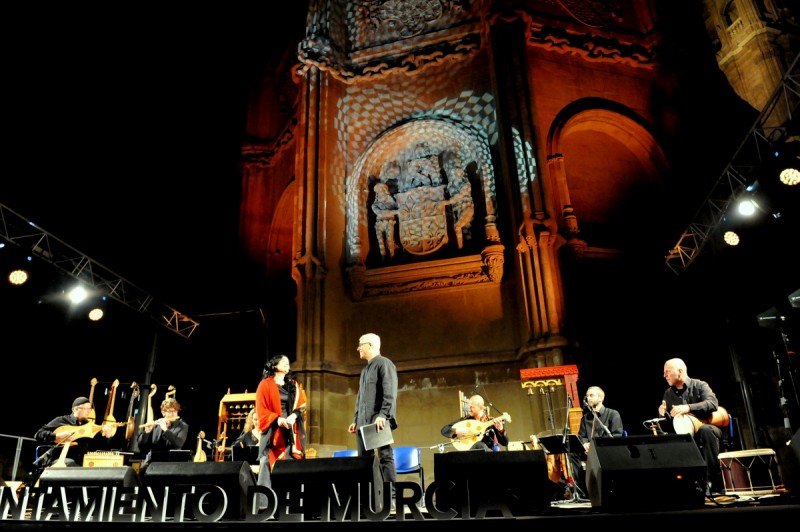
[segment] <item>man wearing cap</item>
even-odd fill
[[[104,425],[100,428],[94,425],[94,419],[88,418],[94,406],[87,397],[78,397],[72,402],[71,414],[58,416],[40,428],[34,436],[39,444],[52,444],[57,446],[38,465],[42,467],[48,466],[59,460],[64,445],[70,445],[65,460],[65,466],[82,466],[84,455],[88,452],[99,450],[108,450],[113,433],[111,425]],[[104,437],[95,438],[99,431]]]

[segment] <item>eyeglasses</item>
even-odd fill
[[[93,407],[91,406],[81,406],[76,408],[79,410],[89,410]]]
[[[371,343],[369,342],[361,342],[363,343],[359,343],[359,347],[361,347],[367,345],[371,345]]]

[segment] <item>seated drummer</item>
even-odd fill
[[[489,421],[485,407],[484,398],[480,395],[476,394],[469,397],[469,414],[446,425],[441,430],[441,434],[445,437],[455,441],[463,439],[468,439],[475,435],[473,431],[463,426],[454,426],[463,421],[472,420],[483,422]],[[493,418],[493,422],[484,433],[481,439],[475,442],[468,450],[481,450],[490,452],[494,451],[495,446],[508,446],[508,438],[504,425],[504,417]]]

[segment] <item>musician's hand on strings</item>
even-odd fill
[[[492,420],[494,426],[498,431],[502,433],[504,429],[504,427],[503,418],[499,417],[501,418],[495,418]]]
[[[55,443],[58,444],[63,443],[61,442],[69,441],[73,435],[73,433],[68,431],[64,432],[62,432],[56,433],[55,439]]]

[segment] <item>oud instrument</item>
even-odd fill
[[[508,413],[504,413],[499,418],[495,418],[484,421],[469,419],[463,420],[453,425],[454,432],[459,432],[466,431],[467,435],[460,437],[456,436],[451,439],[453,446],[458,450],[468,450],[476,443],[482,439],[487,429],[493,426],[496,419],[501,419],[505,422],[511,422],[511,418]]]
[[[54,431],[57,436],[60,434],[67,433],[69,434],[65,439],[73,440],[86,437],[91,438],[101,431],[104,425],[112,425],[116,427],[124,426],[126,423],[122,422],[118,423],[105,423],[102,425],[98,425],[92,422],[90,422],[83,425],[75,426],[67,425],[63,425],[55,429]]]

